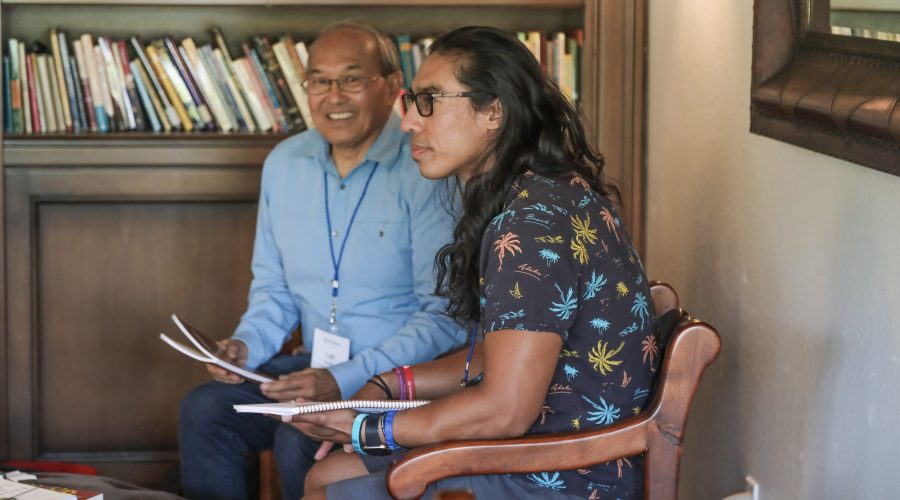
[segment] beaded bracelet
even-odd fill
[[[358,454],[363,455],[368,455],[362,448],[360,444],[360,434],[362,424],[368,414],[360,413],[355,417],[351,431],[351,439],[353,448]]]

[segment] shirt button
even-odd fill
[[[338,232],[337,230],[333,230],[332,233],[332,237],[337,238],[338,236]]]
[[[343,183],[341,183],[339,187],[340,190],[344,190],[346,187],[347,186]]]

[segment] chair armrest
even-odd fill
[[[473,440],[457,441],[418,448],[409,452],[404,459],[392,464],[387,472],[387,487],[392,497],[400,499],[417,498],[423,494],[428,484],[448,477],[489,474],[541,472],[550,468],[562,470],[585,468],[612,460],[640,454],[646,451],[646,428],[651,422],[651,413],[646,411],[615,424],[592,431],[580,431],[535,435],[520,438],[496,440]]]

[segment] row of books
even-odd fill
[[[242,53],[233,58],[220,30],[212,27],[210,42],[198,47],[191,37],[177,41],[171,37],[164,37],[145,43],[135,36],[121,41],[86,33],[69,42],[65,32],[55,28],[50,30],[50,48],[38,40],[29,44],[14,38],[9,38],[3,60],[4,131],[15,134],[100,133],[133,131],[158,132],[297,132],[313,126],[304,86],[308,51],[305,43],[285,34],[273,42],[266,36],[256,36],[241,44]],[[567,33],[519,32],[518,36],[548,73],[572,100],[578,100],[582,30]],[[405,88],[409,86],[435,37],[424,37],[414,40],[408,35],[393,36],[400,52]]]
[[[13,38],[8,40],[8,53],[3,56],[4,123],[6,132],[27,134],[135,131],[169,132],[173,131],[270,132],[301,131],[312,123],[305,91],[301,84],[305,77],[307,51],[304,42],[294,42],[288,34],[273,43],[267,36],[258,36],[241,45],[243,53],[233,59],[220,30],[212,28],[212,42],[198,47],[190,36],[177,43],[172,37],[164,37],[145,44],[134,36],[127,40],[115,40],[87,33],[68,43],[65,32],[54,28],[50,32],[50,50],[41,41],[28,44]]]
[[[517,37],[532,53],[547,73],[574,102],[579,99],[581,53],[584,37],[582,29],[576,29],[569,32],[555,32],[549,33],[538,31],[517,32]],[[396,35],[394,39],[399,51],[404,78],[404,86],[408,89],[422,61],[436,37],[425,37],[412,41],[409,35]]]

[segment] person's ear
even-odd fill
[[[502,124],[503,114],[502,105],[498,97],[490,105],[487,110],[487,122],[488,130],[499,130]]]
[[[396,97],[399,93],[402,87],[403,81],[403,76],[402,72],[398,70],[385,76],[386,83],[390,92],[390,95]]]

